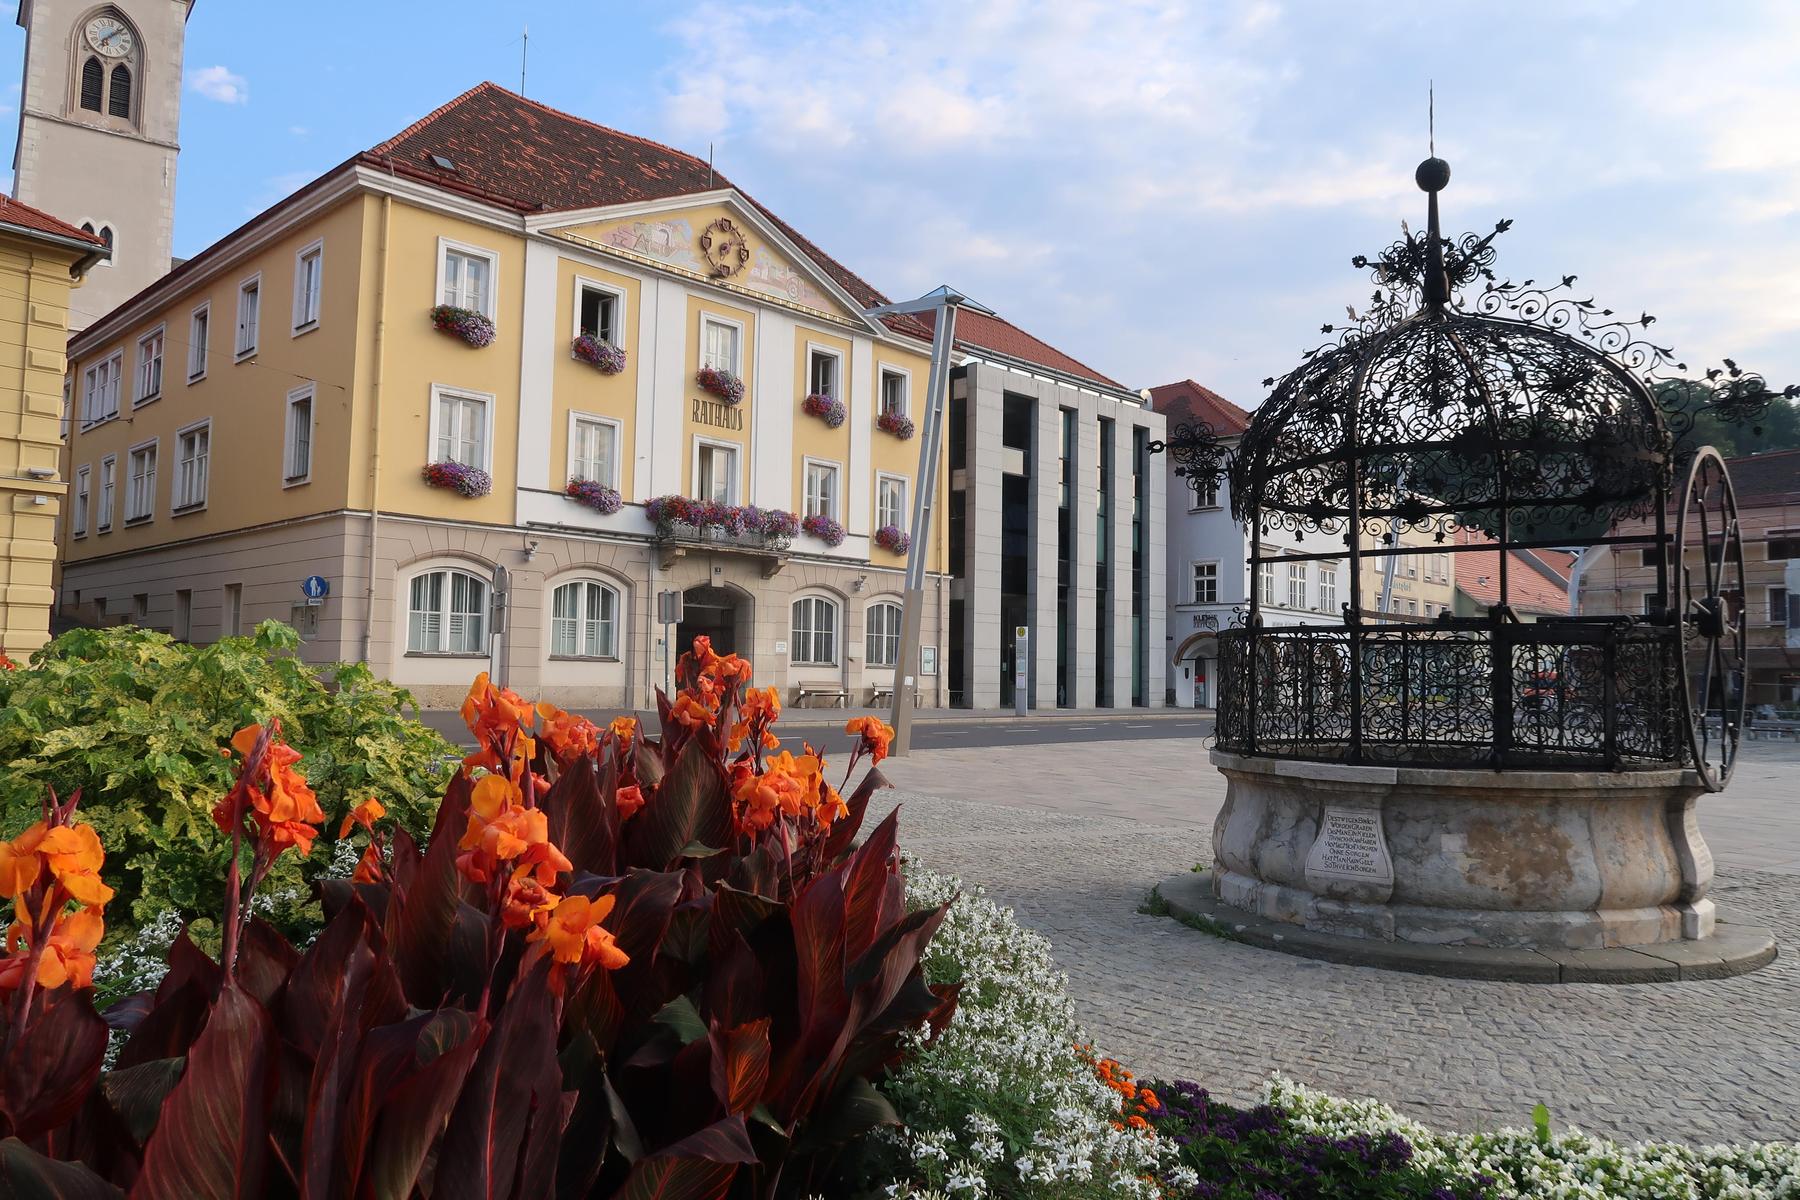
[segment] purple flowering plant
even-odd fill
[[[487,471],[454,462],[431,463],[422,469],[422,478],[428,485],[454,491],[467,498],[475,498],[490,494],[492,490],[492,478]]]
[[[752,535],[760,537],[767,544],[783,543],[798,531],[800,521],[795,513],[777,509],[761,509],[754,505],[738,506],[674,495],[653,497],[645,503],[646,515],[661,532],[671,532],[675,526],[684,526],[697,531],[716,529],[734,536]]]
[[[806,517],[801,523],[801,527],[804,532],[832,547],[840,546],[845,538],[845,530],[841,524],[826,514],[814,514]]]
[[[874,535],[875,544],[896,554],[905,554],[910,547],[910,534],[892,524],[884,525],[877,529]]]
[[[696,375],[696,381],[701,388],[726,404],[733,405],[740,403],[744,396],[744,385],[742,379],[728,371],[707,366],[701,368]]]
[[[626,350],[611,343],[585,333],[572,340],[571,351],[573,357],[594,367],[604,374],[616,374],[623,371],[627,363]]]
[[[877,428],[892,435],[901,440],[909,440],[914,436],[915,426],[910,417],[900,413],[885,412],[879,415],[876,422]]]
[[[841,400],[824,393],[811,393],[804,397],[801,405],[802,411],[821,420],[829,427],[834,429],[843,425],[847,415],[846,407]]]
[[[484,314],[478,311],[451,305],[439,305],[430,310],[431,321],[436,329],[459,339],[472,348],[481,348],[490,345],[495,340],[496,330],[493,321]]]
[[[565,487],[565,496],[603,515],[610,515],[619,511],[622,505],[622,498],[619,491],[596,481],[577,478],[570,480]]]

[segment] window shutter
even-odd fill
[[[112,69],[109,94],[108,111],[111,116],[130,119],[131,114],[132,75],[129,67],[120,63]]]
[[[89,57],[84,64],[82,70],[80,105],[82,109],[97,112],[102,111],[102,94],[104,82],[104,70],[97,57]]]

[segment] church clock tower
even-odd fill
[[[17,199],[98,234],[112,249],[111,263],[95,267],[72,298],[71,332],[85,327],[170,270],[185,26],[193,0],[21,0],[17,20],[27,33],[13,193]]]

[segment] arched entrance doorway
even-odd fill
[[[747,656],[754,650],[752,642],[751,604],[748,595],[729,587],[704,585],[685,590],[683,594],[683,620],[677,625],[675,650],[678,654],[690,648],[696,636],[707,636],[718,654],[738,653]]]
[[[1185,708],[1210,708],[1216,706],[1217,681],[1215,667],[1217,656],[1217,635],[1210,631],[1193,634],[1178,649],[1173,659],[1175,706]]]

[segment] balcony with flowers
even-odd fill
[[[653,539],[663,547],[662,564],[665,569],[691,549],[735,551],[761,558],[764,578],[773,577],[785,562],[793,537],[801,530],[798,515],[779,509],[766,509],[753,505],[732,505],[676,495],[654,497],[644,503],[646,515],[653,528]]]

